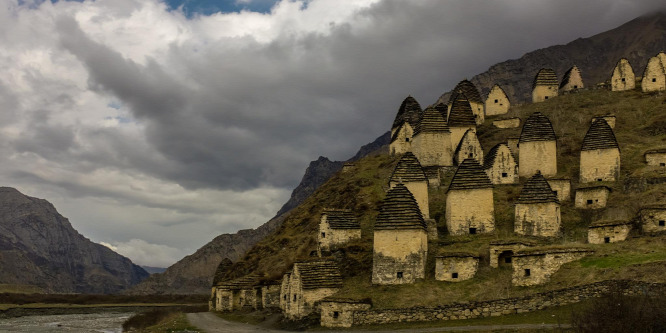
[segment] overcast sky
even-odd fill
[[[494,63],[521,56],[526,52],[603,32],[643,14],[665,8],[664,0],[540,0],[445,0],[343,0],[279,1],[257,0],[168,0],[29,1],[0,0],[0,155],[0,184],[15,187],[27,195],[48,199],[87,238],[113,247],[139,264],[165,267],[191,253],[219,234],[259,226],[275,214],[297,184],[309,162],[321,155],[340,160],[350,158],[359,147],[388,130],[402,99],[411,93],[423,106],[431,103],[461,80],[484,71]]]

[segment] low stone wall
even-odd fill
[[[476,302],[456,303],[444,306],[432,307],[420,307],[397,309],[382,309],[359,311],[355,311],[353,315],[353,326],[388,323],[449,320],[466,319],[504,315],[534,311],[554,306],[560,306],[579,302],[586,299],[598,297],[606,293],[617,290],[626,295],[636,295],[649,294],[666,295],[666,284],[650,283],[646,282],[622,280],[612,280],[531,295],[523,297]]]

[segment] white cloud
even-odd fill
[[[186,255],[182,250],[164,245],[149,243],[140,239],[132,239],[127,242],[117,242],[112,244],[101,242],[102,245],[106,246],[122,255],[131,258],[135,264],[157,267],[167,267],[177,260]]]

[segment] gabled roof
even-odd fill
[[[404,122],[398,126],[396,130],[393,134],[390,141],[392,143],[396,140],[398,139],[399,135],[400,132],[403,127],[408,126],[412,126],[408,124],[410,123],[406,123]]]
[[[342,287],[342,277],[336,263],[332,260],[321,259],[316,260],[297,262],[294,265],[294,270],[298,269],[301,279],[301,285],[303,289],[332,288],[338,288]]]
[[[325,209],[322,215],[327,215],[326,219],[328,224],[331,229],[360,229],[360,225],[356,218],[355,214],[351,210],[341,209]]]
[[[396,128],[400,126],[403,122],[408,122],[414,127],[415,127],[420,117],[422,110],[420,104],[410,95],[404,99],[393,122],[392,128]]]
[[[426,224],[417,203],[412,194],[403,184],[398,184],[388,191],[380,207],[379,212],[374,227],[375,230],[410,229],[419,229],[426,230]]]
[[[506,143],[499,143],[490,149],[490,150],[486,155],[484,159],[483,169],[485,170],[493,167],[498,152],[501,147],[504,146],[512,156],[513,157],[512,153],[510,149]]]
[[[508,95],[504,89],[498,84],[494,84],[491,88],[488,94],[489,96],[495,88],[498,88],[507,99],[508,99]]]
[[[541,68],[535,77],[532,86],[533,90],[536,86],[558,86],[559,82],[557,76],[553,70],[549,68]]]
[[[580,71],[576,65],[575,65],[566,71],[559,86],[560,89],[564,87],[569,81],[571,78],[571,73],[575,71],[579,73],[580,76]]]
[[[463,94],[469,102],[483,103],[483,101],[478,90],[474,84],[465,78],[464,80],[460,81],[453,90],[449,101],[455,101],[459,94]]]
[[[520,195],[517,201],[518,204],[550,203],[549,202],[559,203],[556,194],[552,190],[549,184],[539,171],[529,179],[522,188]]]
[[[229,281],[224,281],[219,283],[218,286],[234,290],[247,289],[251,289],[259,283],[261,276],[255,273],[254,273]]]
[[[520,137],[519,142],[544,141],[556,141],[556,136],[554,130],[550,121],[547,117],[539,112],[535,112],[531,115],[530,115],[523,125]]]
[[[584,151],[590,150],[619,148],[618,144],[613,131],[606,121],[602,117],[592,123],[584,138],[581,150]]]
[[[464,142],[471,139],[468,138],[470,137],[474,137],[479,144],[479,146],[481,146],[480,141],[479,141],[475,131],[471,129],[468,129],[463,135],[454,152],[454,158],[457,157],[460,152],[463,148]]]
[[[450,113],[449,112],[448,123],[449,127],[461,127],[476,126],[476,122],[473,111],[469,102],[463,94],[458,94],[455,100],[453,100]]]
[[[456,190],[474,189],[487,188],[492,188],[493,186],[489,178],[480,165],[475,159],[467,158],[458,167],[447,191]]]
[[[423,112],[421,118],[414,131],[414,135],[421,133],[450,132],[446,121],[439,110],[434,107],[427,107]]]
[[[420,163],[416,157],[412,152],[405,152],[395,167],[390,179],[390,182],[414,182],[427,181],[426,176]]]

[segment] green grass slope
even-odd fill
[[[446,176],[441,187],[430,189],[430,212],[438,223],[440,234],[439,241],[429,243],[427,278],[412,285],[390,286],[373,286],[370,282],[372,259],[372,226],[397,158],[385,155],[373,156],[358,161],[351,171],[338,173],[288,216],[280,228],[260,242],[248,252],[243,261],[236,263],[229,271],[227,279],[255,272],[263,274],[266,279],[278,279],[296,260],[309,257],[316,248],[316,238],[320,213],[326,208],[348,208],[356,212],[362,227],[362,239],[346,245],[332,254],[338,261],[346,282],[338,296],[357,298],[371,297],[375,307],[384,308],[437,305],[472,300],[485,300],[518,296],[609,279],[633,279],[666,283],[666,236],[641,235],[635,228],[630,239],[620,243],[597,245],[586,244],[587,226],[593,221],[604,218],[619,218],[634,219],[641,205],[666,202],[666,183],[636,187],[643,179],[666,177],[666,170],[645,166],[643,154],[645,150],[666,146],[666,99],[663,94],[644,94],[639,91],[615,92],[604,90],[589,90],[557,97],[542,103],[516,106],[505,117],[519,117],[524,121],[532,112],[539,111],[549,117],[558,137],[558,176],[572,179],[572,190],[578,186],[580,146],[593,116],[611,114],[617,117],[615,132],[621,151],[621,175],[617,182],[605,184],[613,188],[607,208],[595,211],[574,209],[572,201],[562,203],[562,236],[555,239],[531,239],[543,246],[584,246],[596,250],[595,254],[579,261],[567,264],[544,285],[532,287],[515,287],[511,285],[511,269],[495,269],[488,267],[488,243],[494,240],[520,238],[513,234],[514,204],[522,188],[522,184],[498,186],[494,188],[497,231],[491,235],[447,236],[444,218],[447,186],[451,175]],[[481,255],[481,263],[476,278],[458,283],[434,281],[434,256],[442,251],[471,251]],[[520,129],[498,129],[492,126],[493,116],[477,129],[485,152],[497,143],[520,134]]]

